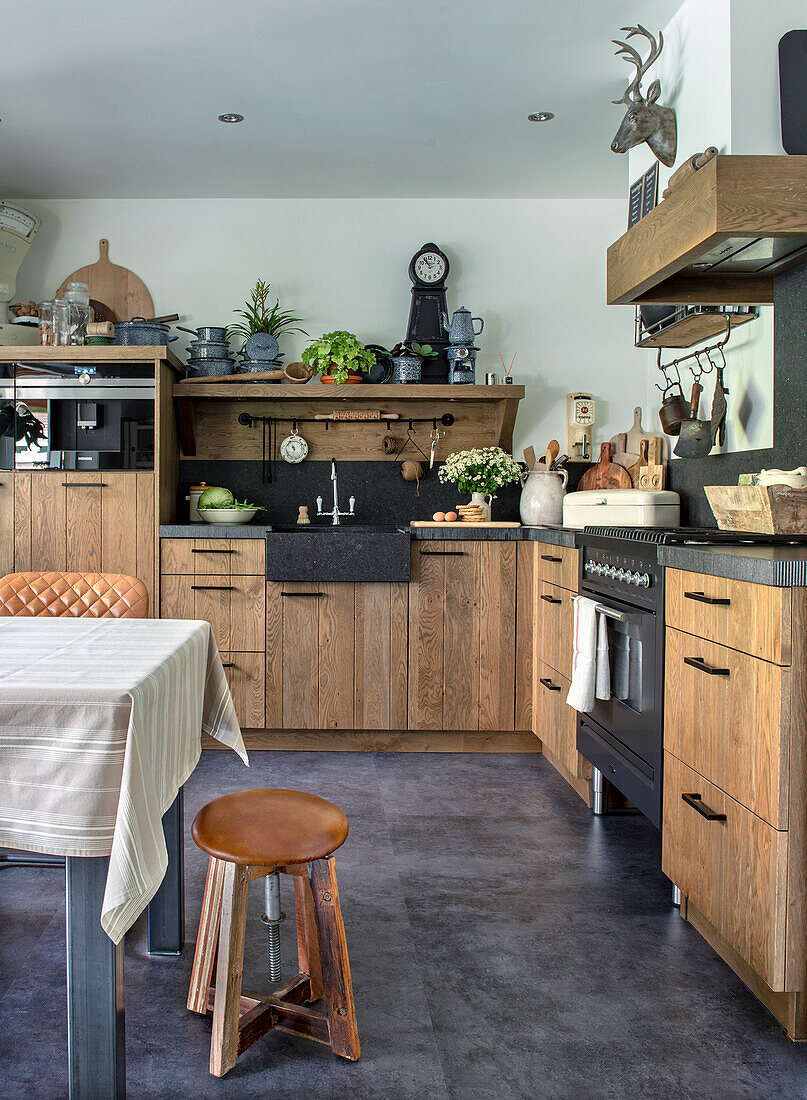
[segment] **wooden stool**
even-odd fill
[[[213,1008],[210,1066],[211,1074],[222,1077],[234,1066],[238,1055],[272,1028],[329,1045],[336,1055],[355,1061],[360,1053],[345,932],[341,914],[333,852],[340,847],[348,835],[348,820],[342,811],[329,801],[307,793],[280,789],[257,789],[224,796],[205,805],[193,821],[192,836],[197,845],[210,856],[187,1007],[201,1015]],[[276,871],[294,876],[294,887],[299,973],[269,997],[258,998],[241,994],[249,882]],[[324,995],[326,1013],[304,1007]],[[215,965],[215,990],[211,984]]]

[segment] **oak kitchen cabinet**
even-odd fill
[[[266,582],[266,727],[273,729],[357,729],[405,729],[407,720],[406,695],[407,686],[406,643],[408,588],[405,583]]]
[[[591,803],[591,765],[577,752],[577,713],[565,703],[571,682],[573,645],[573,601],[578,585],[578,549],[535,543],[533,594],[533,731],[541,740],[546,757],[587,802]]]
[[[240,724],[246,728],[263,728],[265,724],[265,542],[261,539],[163,539],[161,545],[161,616],[168,618],[204,619],[211,623],[231,690]]]
[[[150,472],[120,471],[17,471],[0,473],[0,493],[6,506],[13,495],[13,519],[0,520],[3,525],[3,566],[19,571],[59,570],[124,573],[138,577],[147,585],[150,607],[155,615],[155,563],[154,474]],[[14,560],[5,539],[10,527]]]
[[[779,1019],[793,1038],[807,1038],[807,701],[805,696],[807,640],[807,596],[804,589],[779,588],[667,569],[664,761],[664,807],[662,833],[662,869],[682,892],[684,914]]]
[[[515,673],[517,544],[512,541],[416,541],[412,547],[412,566],[409,593],[409,728],[415,730],[470,730],[513,731],[515,724]]]

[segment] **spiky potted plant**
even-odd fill
[[[375,357],[355,335],[343,330],[336,331],[324,334],[310,344],[302,354],[302,361],[315,372],[322,372],[321,382],[330,384],[359,383],[363,381],[362,375],[368,373],[369,369],[375,362]]]
[[[243,319],[229,326],[227,332],[228,337],[237,335],[242,341],[240,351],[242,355],[248,339],[257,333],[269,334],[277,339],[283,334],[295,332],[308,336],[307,332],[298,325],[300,318],[294,315],[291,310],[281,310],[278,299],[270,307],[269,302],[271,283],[258,280],[250,292],[250,300],[244,304],[244,308],[232,311]]]
[[[438,353],[428,344],[420,344],[416,342],[401,342],[391,349],[390,355],[394,364],[394,381],[398,383],[420,382],[422,374],[422,363],[424,359],[436,357]]]

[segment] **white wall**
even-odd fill
[[[283,307],[294,308],[313,337],[337,327],[355,331],[361,338],[389,346],[404,337],[410,300],[407,262],[422,243],[434,239],[450,256],[449,308],[465,305],[486,321],[477,368],[478,379],[491,369],[501,373],[500,350],[508,364],[517,350],[514,379],[528,386],[516,425],[515,453],[531,442],[540,450],[553,435],[565,446],[565,394],[570,390],[590,390],[598,400],[597,437],[604,439],[631,426],[633,408],[646,392],[646,358],[632,349],[632,311],[605,306],[605,247],[624,230],[625,202],[623,198],[597,201],[507,200],[83,200],[22,202],[43,218],[43,227],[21,271],[17,290],[22,299],[49,297],[69,272],[96,259],[99,238],[110,239],[110,259],[135,271],[149,287],[158,314],[178,312],[188,325],[229,323],[256,278],[270,279]],[[287,360],[298,358],[306,339],[292,336],[281,341]]]

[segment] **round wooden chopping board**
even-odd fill
[[[143,281],[128,269],[111,263],[109,259],[109,241],[103,238],[99,242],[100,259],[95,263],[78,269],[66,277],[56,293],[56,297],[62,297],[70,281],[86,282],[91,298],[106,306],[117,321],[127,321],[134,317],[150,318],[154,316],[154,308],[152,299]]]

